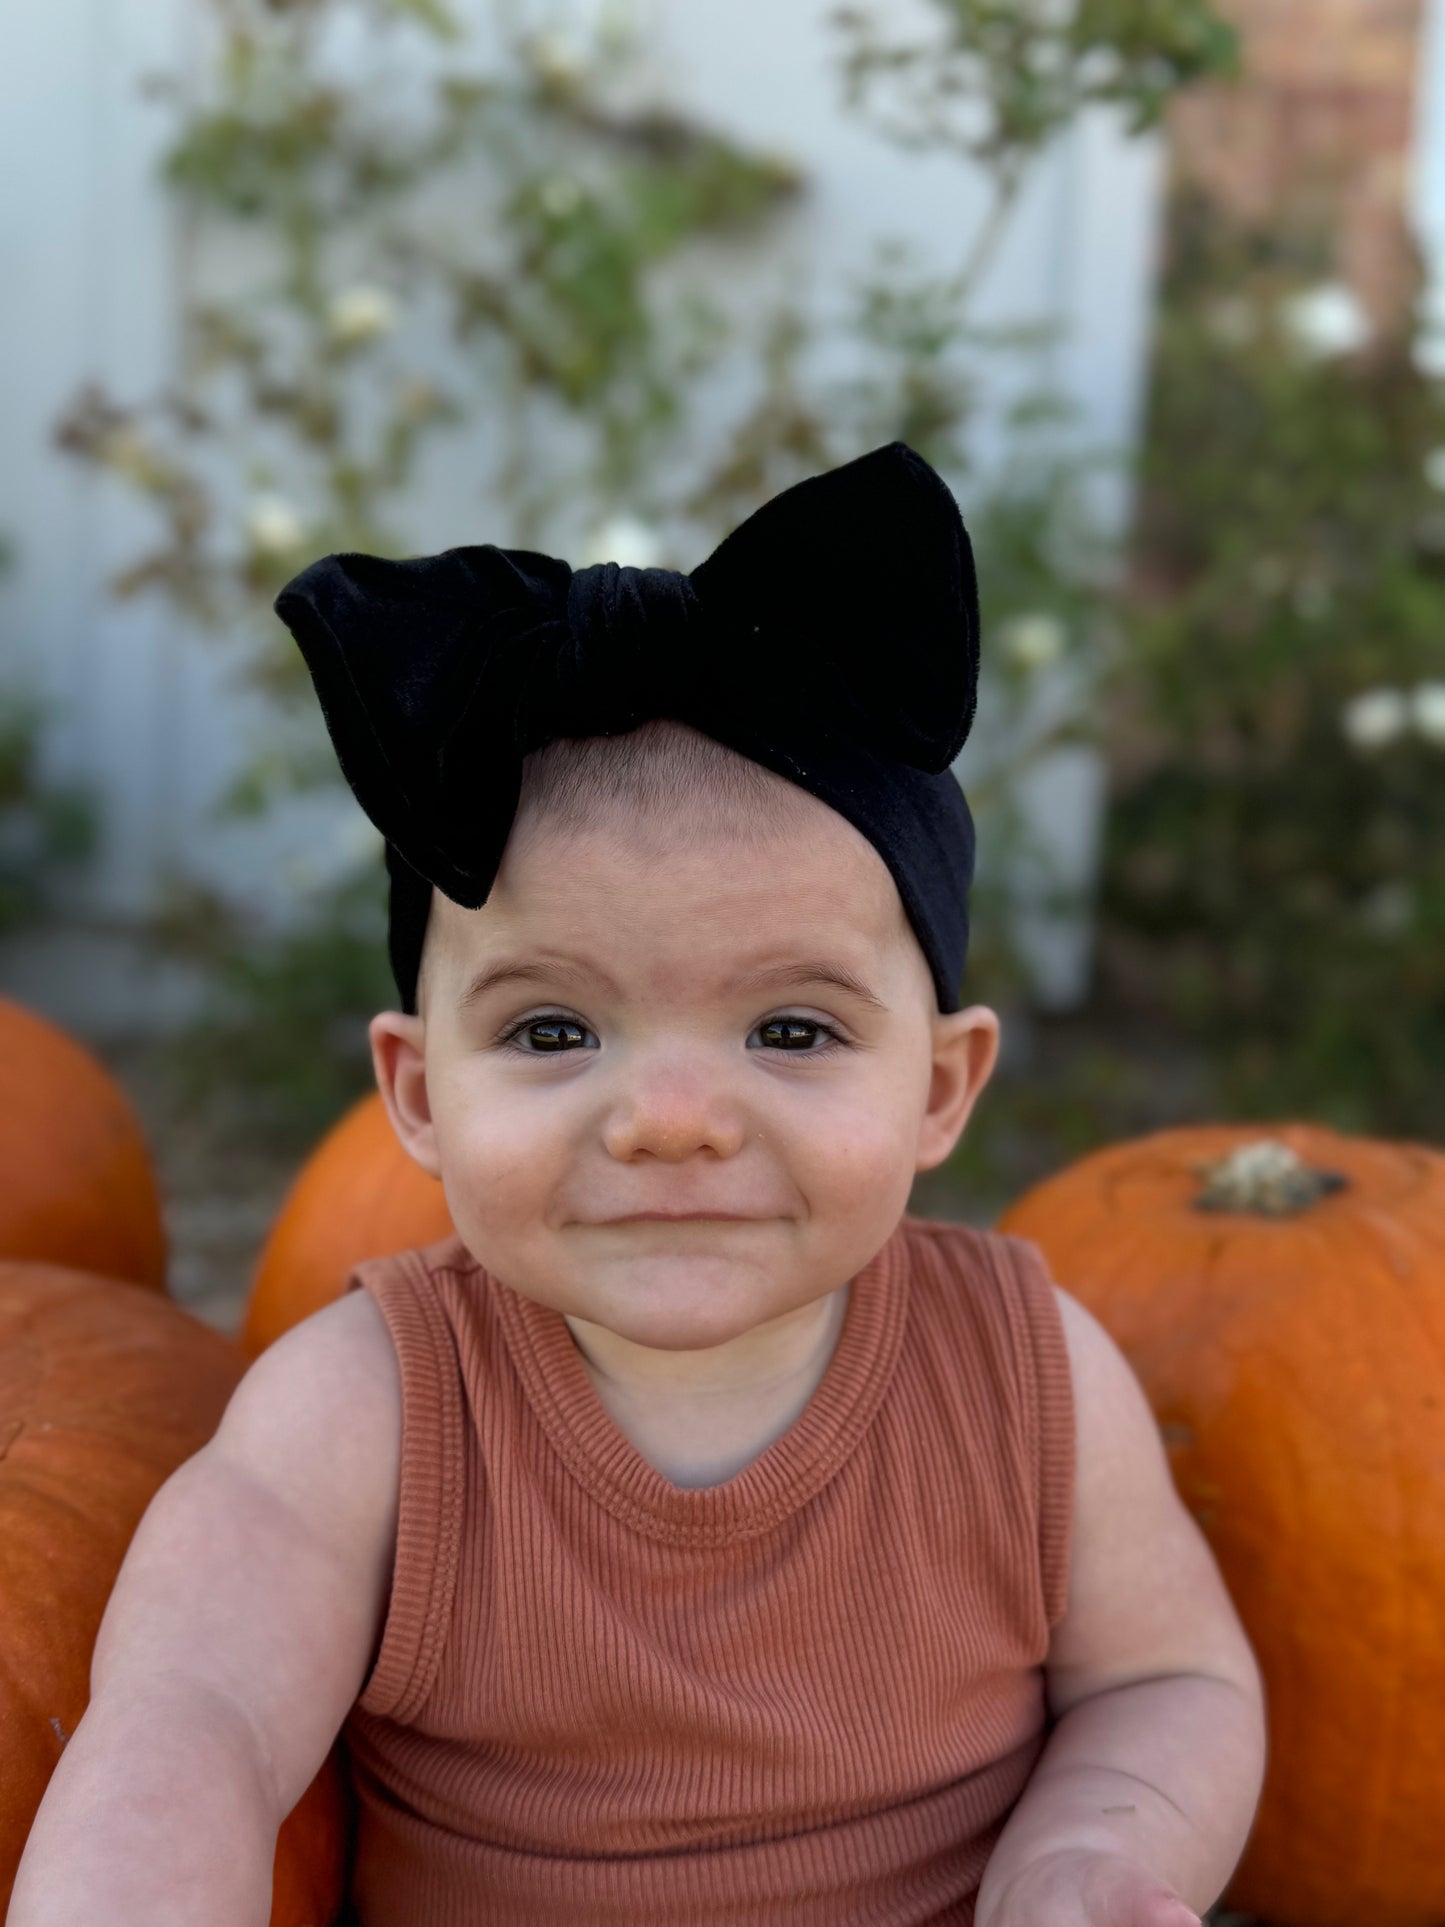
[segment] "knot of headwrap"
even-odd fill
[[[951,767],[973,723],[978,673],[978,600],[970,544],[951,491],[929,464],[900,441],[783,490],[737,526],[691,574],[605,562],[579,570],[540,552],[480,545],[398,560],[347,552],[318,559],[283,588],[274,604],[306,659],[343,774],[385,841],[392,885],[390,951],[404,1009],[412,1011],[431,885],[470,909],[486,902],[516,813],[524,755],[559,737],[621,734],[659,716],[687,723],[814,793],[854,824],[887,862],[931,969],[941,1010],[955,1009],[967,938],[967,894],[973,870],[973,824]]]
[[[621,734],[689,699],[697,681],[704,644],[705,610],[687,575],[660,568],[643,569],[606,562],[572,572],[567,589],[564,636],[552,661],[553,680],[524,717],[524,726],[542,742],[559,735]]]

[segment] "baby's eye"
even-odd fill
[[[562,1016],[544,1015],[525,1019],[506,1033],[501,1041],[530,1053],[546,1053],[563,1052],[586,1046],[587,1039],[597,1040],[578,1020]]]
[[[842,1041],[837,1032],[822,1022],[791,1015],[771,1017],[756,1028],[752,1035],[760,1039],[763,1047],[787,1051],[797,1054],[821,1055],[833,1045]]]

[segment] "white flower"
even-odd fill
[[[554,217],[564,217],[575,209],[581,199],[581,191],[576,181],[566,176],[553,176],[544,182],[539,190],[539,198],[545,210]]]
[[[1410,702],[1404,691],[1382,687],[1359,694],[1343,706],[1340,721],[1345,735],[1355,747],[1365,749],[1379,748],[1398,738],[1408,729],[1410,720]]]
[[[1359,910],[1361,922],[1372,934],[1385,938],[1400,936],[1409,930],[1414,920],[1415,902],[1413,890],[1407,882],[1396,879],[1380,883],[1361,900]]]
[[[1046,612],[1032,612],[1013,618],[1006,626],[1004,637],[1005,652],[1011,661],[1025,669],[1040,669],[1058,660],[1063,654],[1067,639],[1065,624],[1056,615]]]
[[[262,554],[285,555],[299,547],[305,536],[305,525],[295,509],[281,497],[273,494],[255,497],[245,519],[245,528],[252,548]]]
[[[557,30],[545,30],[532,40],[529,51],[534,65],[546,79],[563,84],[574,82],[582,73],[584,64],[581,50],[573,37]]]
[[[630,40],[636,25],[634,9],[631,0],[604,0],[597,19],[598,40],[605,46],[625,47]]]
[[[1426,681],[1416,686],[1410,698],[1411,717],[1416,730],[1426,741],[1445,748],[1445,681]]]
[[[1371,337],[1372,329],[1368,316],[1352,290],[1344,283],[1328,282],[1298,294],[1283,304],[1282,314],[1287,329],[1298,347],[1310,358],[1328,359],[1354,352],[1366,345]]]
[[[641,568],[665,566],[662,560],[664,550],[658,531],[651,525],[624,512],[615,515],[593,529],[584,544],[581,566],[610,561],[620,565]]]
[[[395,299],[383,288],[364,284],[358,284],[334,294],[327,308],[327,324],[332,340],[345,345],[359,345],[393,329],[398,321]]]

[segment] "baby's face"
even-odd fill
[[[706,821],[664,824],[607,806],[582,830],[536,821],[514,833],[486,906],[468,912],[434,892],[420,1017],[384,1012],[371,1025],[378,1081],[407,1150],[442,1180],[454,1225],[481,1264],[520,1294],[665,1352],[713,1347],[838,1289],[881,1247],[905,1210],[914,1173],[947,1156],[994,1061],[998,1022],[986,1009],[939,1016],[929,974],[881,857],[844,819],[801,792],[751,842]]]

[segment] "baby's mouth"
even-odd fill
[[[629,1214],[601,1221],[607,1224],[616,1224],[646,1222],[666,1222],[670,1223],[699,1221],[756,1222],[762,1221],[751,1215],[713,1210],[703,1210],[683,1213],[653,1211]]]

